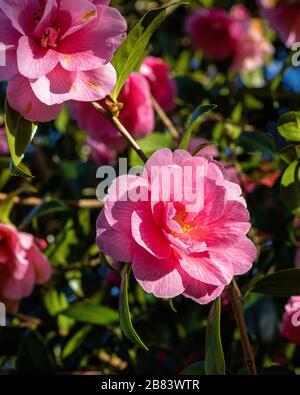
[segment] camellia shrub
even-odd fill
[[[214,1],[47,0],[0,0],[0,291],[0,374],[140,374],[227,375],[300,374],[300,40],[300,0]]]

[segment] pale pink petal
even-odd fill
[[[28,269],[24,277],[21,282],[22,295],[23,299],[25,297],[31,296],[29,295],[33,292],[35,281],[35,272],[33,266],[34,265],[30,265],[29,264]]]
[[[44,49],[37,45],[35,41],[28,37],[24,36],[20,38],[17,53],[18,68],[20,73],[25,77],[35,79],[43,76],[51,72],[59,62],[59,53],[50,49]]]
[[[151,293],[156,297],[167,298],[172,298],[183,293],[185,289],[182,277],[178,269],[178,265],[174,259],[170,258],[166,260],[157,259],[145,251],[139,249],[133,257],[132,266],[133,273],[140,285],[146,292]]]
[[[122,262],[131,262],[136,246],[136,244],[130,235],[120,232],[111,228],[109,224],[105,215],[104,211],[103,209],[98,218],[97,223],[97,239],[96,237],[97,244],[100,250],[104,252],[115,260]]]
[[[71,34],[68,31],[68,37],[61,42],[59,49],[61,56],[61,62],[64,68],[71,71],[95,69],[111,61],[114,53],[124,39],[127,26],[125,20],[117,10],[113,8],[104,6],[97,6],[97,16],[93,21],[83,28],[75,33]]]
[[[225,265],[220,264],[220,262],[216,262],[206,253],[193,254],[196,256],[189,256],[182,251],[177,249],[179,256],[178,260],[183,270],[191,277],[199,281],[216,286],[225,285],[229,284],[232,278],[233,274],[233,268],[231,264]]]
[[[26,35],[31,33],[35,26],[35,21],[33,15],[40,9],[39,0],[0,0],[0,9],[11,21],[15,29],[21,33]]]
[[[173,158],[173,154],[171,150],[167,148],[163,148],[155,152],[148,160],[145,165],[145,167],[144,176],[147,180],[149,176],[149,182],[151,182],[151,178],[153,181],[157,175],[159,171],[159,167],[164,166],[172,165],[174,163]]]
[[[34,243],[29,251],[28,250],[27,256],[28,254],[28,259],[30,262],[34,270],[35,278],[35,282],[38,284],[43,284],[47,282],[51,277],[52,273],[51,265],[48,259],[39,249]]]
[[[16,57],[16,52],[13,48],[13,50],[6,50],[5,53],[5,61],[6,65],[4,66],[0,66],[0,81],[5,80],[7,80],[19,73],[18,69]],[[0,55],[1,57],[3,53],[1,47],[0,50]]]
[[[87,102],[100,100],[112,92],[116,81],[116,74],[115,70],[111,64],[107,64],[95,70],[86,71],[70,72],[64,69],[59,65],[52,71],[49,74],[31,82],[32,89],[38,98],[44,103],[48,105],[59,104],[69,100],[74,100]]]
[[[49,27],[52,26],[55,21],[55,18],[57,14],[58,6],[57,1],[55,0],[47,0],[46,2],[44,11],[40,21],[38,23],[32,33],[32,36],[38,39],[40,39],[45,30]]]
[[[165,237],[162,231],[155,223],[152,216],[152,213],[147,210],[140,210],[136,211],[133,211],[131,220],[132,226],[132,235],[134,239],[140,246],[144,248],[153,255],[157,258],[161,259],[165,259],[169,257],[171,253],[171,249],[168,241]]]
[[[61,110],[62,105],[56,105],[48,106],[41,102],[35,95],[30,85],[29,80],[25,78],[20,75],[17,75],[10,79],[8,83],[7,92],[7,98],[10,106],[21,114],[27,119],[31,121],[35,121],[46,122],[56,118]]]

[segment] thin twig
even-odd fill
[[[247,328],[243,312],[243,305],[240,291],[238,286],[235,280],[233,279],[232,283],[227,289],[233,310],[234,315],[238,328],[240,332],[241,340],[244,356],[244,357],[248,372],[251,375],[257,375],[257,373],[254,356],[252,350],[248,335]]]
[[[104,108],[98,103],[96,102],[92,102],[93,107],[99,112],[113,125],[114,125],[119,132],[128,142],[131,146],[137,153],[141,159],[142,159],[145,163],[148,159],[146,155],[143,151],[142,149],[122,124],[117,117],[108,111]]]
[[[157,101],[156,101],[154,97],[152,97],[152,100],[153,106],[157,114],[160,118],[169,131],[175,141],[179,141],[180,139],[180,135],[173,123],[172,121],[164,111]]]
[[[76,208],[81,208],[98,209],[102,207],[104,203],[96,199],[81,199],[79,200],[61,200],[65,205]],[[13,202],[18,205],[25,206],[33,207],[38,206],[44,203],[46,201],[40,198],[36,197],[34,197],[22,198],[18,196],[16,196],[12,198]],[[5,201],[9,197],[8,195],[4,193],[0,193],[0,201]]]

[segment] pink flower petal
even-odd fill
[[[48,105],[59,104],[69,100],[86,101],[96,101],[101,99],[112,92],[116,79],[116,74],[115,70],[111,64],[107,64],[95,70],[86,71],[70,72],[64,69],[59,65],[47,75],[39,78],[31,83],[32,88],[37,97],[44,103]]]
[[[28,37],[24,36],[20,38],[17,53],[18,68],[20,73],[25,77],[33,79],[41,77],[51,72],[59,62],[59,53],[50,49],[44,49],[37,45],[35,41]]]
[[[193,278],[189,278],[186,282],[186,288],[183,294],[186,297],[191,299],[200,304],[206,304],[216,299],[223,291],[225,286],[215,286],[198,281]]]
[[[30,85],[29,80],[25,78],[20,75],[17,75],[9,80],[7,90],[7,99],[11,107],[20,113],[24,117],[29,120],[35,122],[35,121],[46,122],[56,118],[58,115],[63,105],[56,105],[48,106],[41,102],[35,95]]]

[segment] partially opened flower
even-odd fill
[[[170,73],[169,66],[160,58],[151,56],[147,56],[144,60],[141,66],[140,72],[146,77],[149,83],[151,90],[152,95],[160,105],[164,111],[170,111],[174,109],[175,105],[174,101],[177,91],[176,85],[174,80],[170,77]]]
[[[9,153],[9,148],[5,129],[0,129],[0,155],[8,155]]]
[[[32,293],[35,284],[42,284],[49,280],[51,276],[51,267],[47,258],[43,255],[31,234],[20,232],[11,225],[4,224],[0,224],[0,299],[16,301],[28,296]]]
[[[109,1],[103,0],[90,1],[86,0],[0,0],[0,40],[5,46],[6,65],[0,68],[0,80],[8,80],[7,97],[10,106],[21,113],[24,117],[32,121],[47,121],[57,117],[63,103],[69,100],[90,101],[102,99],[112,91],[116,80],[116,73],[110,62],[115,51],[125,37],[126,23],[124,19],[117,10],[108,6]]]
[[[300,296],[292,296],[288,301],[285,307],[285,311],[283,316],[281,325],[280,330],[281,336],[286,338],[293,343],[300,344]]]
[[[132,135],[138,139],[144,137],[153,131],[154,127],[154,112],[151,100],[151,92],[146,78],[141,74],[134,72],[129,77],[121,91],[118,100],[123,104],[123,108],[120,112],[119,118],[121,122]],[[119,153],[126,148],[127,143],[112,124],[102,115],[88,103],[76,102],[72,101],[69,104],[71,115],[77,122],[80,127],[87,131],[94,143],[101,143]],[[105,106],[105,102],[101,102],[102,105]]]
[[[300,3],[287,3],[283,1],[258,0],[261,9],[261,13],[262,17],[266,19],[269,23],[271,28],[275,30],[279,34],[280,38],[285,44],[289,49],[296,42],[300,41]]]
[[[212,159],[200,156],[192,157],[186,150],[178,150],[173,153],[168,149],[160,149],[147,162],[142,176],[121,176],[114,181],[104,200],[104,208],[100,214],[97,224],[97,242],[100,249],[117,261],[131,263],[134,276],[145,291],[161,298],[171,298],[181,294],[202,304],[208,303],[219,296],[235,275],[243,274],[250,270],[256,257],[256,248],[246,235],[250,228],[249,215],[239,185],[228,181],[224,167]]]

